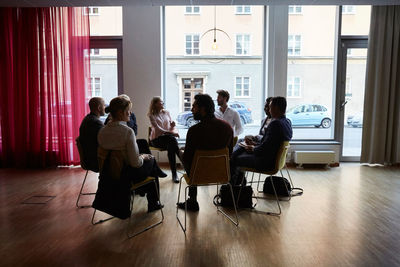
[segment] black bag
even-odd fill
[[[276,176],[272,176],[273,183],[277,194],[279,196],[289,197],[292,190],[290,182],[285,178],[283,177]],[[271,194],[273,195],[275,194],[271,183],[271,177],[269,176],[264,180],[263,192],[267,194]]]
[[[238,199],[239,193],[241,186],[232,186],[234,198],[237,202],[238,204],[237,208],[254,208],[252,200],[253,191],[251,186],[243,186],[240,195],[239,201],[237,201]],[[233,207],[232,197],[230,189],[228,185],[222,185],[219,194],[217,194],[214,198],[214,204],[217,206],[229,207]]]

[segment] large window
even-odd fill
[[[186,55],[199,55],[199,50],[200,52],[199,45],[199,41],[200,39],[199,34],[186,34],[185,37],[185,51]]]
[[[177,123],[181,139],[185,138],[188,127],[196,123],[193,119],[191,109],[195,95],[201,93],[208,93],[213,99],[217,98],[217,90],[222,89],[227,90],[230,94],[229,106],[239,112],[240,117],[245,129],[242,135],[258,133],[261,120],[265,116],[263,106],[265,94],[263,86],[264,6],[200,6],[201,14],[195,17],[186,15],[181,6],[165,6],[165,58],[164,99],[166,108]],[[216,28],[223,31],[212,32],[214,19],[216,23]],[[251,12],[251,16],[238,16],[238,14],[247,14]]]

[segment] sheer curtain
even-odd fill
[[[79,134],[79,125],[87,110],[86,92],[88,92],[90,74],[89,49],[89,19],[82,8],[51,7],[49,8],[0,8],[0,126],[1,130],[0,139],[0,166],[5,167],[38,167],[75,164],[79,162],[79,156],[73,139]]]
[[[365,96],[361,161],[362,163],[381,164],[394,164],[400,162],[400,56],[400,6],[374,6],[372,9],[368,53]]]

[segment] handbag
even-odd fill
[[[251,186],[232,186],[232,187],[234,198],[237,203],[237,207],[240,208],[254,208],[253,202],[252,200],[253,190]],[[214,201],[213,201],[216,206],[230,207],[234,207],[232,200],[232,195],[230,189],[228,185],[222,185],[219,194],[218,194],[214,197]],[[240,191],[240,195],[239,197],[239,193]]]

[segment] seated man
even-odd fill
[[[267,128],[259,144],[247,144],[241,149],[236,150],[232,155],[231,160],[231,174],[232,184],[240,184],[243,173],[238,170],[238,167],[245,167],[254,168],[261,171],[266,170],[270,170],[274,168],[275,163],[278,151],[283,141],[289,141],[292,137],[292,128],[290,122],[287,120],[285,115],[287,103],[285,97],[275,97],[271,100],[270,107],[270,111],[272,119]]]
[[[92,97],[89,102],[90,113],[84,118],[80,126],[79,133],[79,140],[81,144],[84,158],[82,159],[87,167],[91,170],[95,172],[99,171],[97,155],[98,143],[97,136],[100,129],[104,126],[99,117],[105,115],[105,103],[103,98],[99,97]]]
[[[230,125],[226,122],[216,118],[214,114],[215,110],[214,103],[211,97],[206,94],[199,94],[195,96],[195,100],[192,107],[193,116],[195,120],[200,120],[200,122],[189,129],[187,133],[185,150],[183,154],[183,162],[186,173],[190,176],[190,171],[194,155],[196,150],[213,150],[228,147],[231,154],[232,151],[233,131]],[[200,209],[197,200],[197,187],[189,187],[189,198],[187,201],[187,206],[188,210],[197,211]],[[185,209],[185,202],[177,203],[178,208]]]
[[[261,127],[259,131],[259,134],[255,136],[249,135],[245,136],[244,141],[248,144],[254,144],[252,145],[258,144],[262,141],[261,140],[265,133],[265,131],[269,124],[271,120],[271,116],[269,108],[270,103],[272,99],[272,97],[268,97],[265,102],[264,109],[264,111],[267,116],[267,117],[262,120],[261,123]]]

